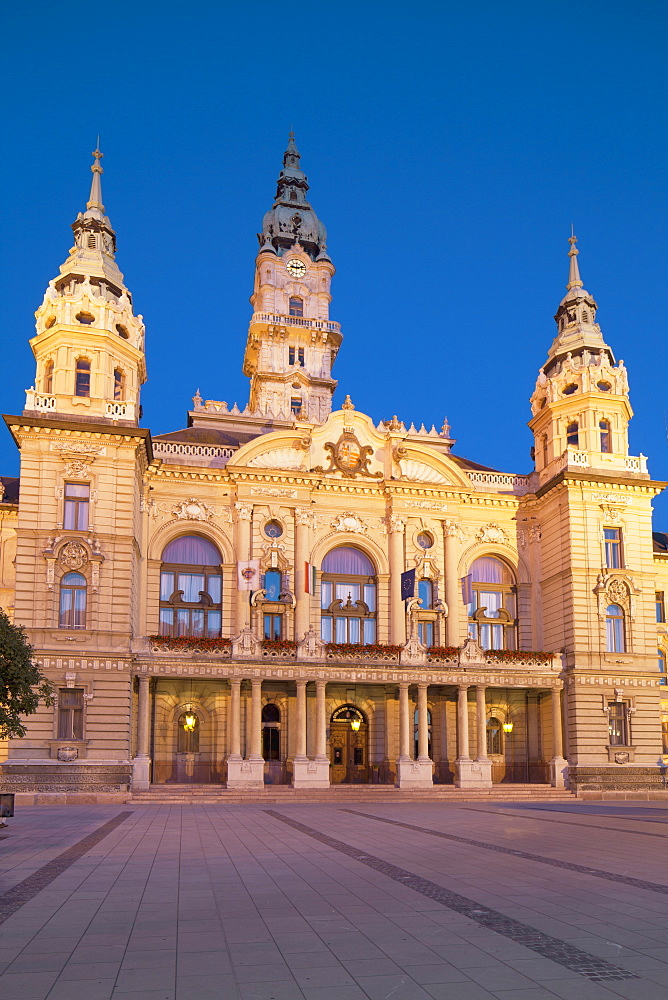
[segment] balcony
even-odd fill
[[[561,455],[546,466],[540,473],[540,481],[541,485],[553,478],[557,474],[565,470],[590,470],[622,475],[629,474],[648,476],[647,459],[645,455],[633,456],[628,456],[607,453],[584,451],[569,447]]]
[[[298,327],[321,332],[328,332],[340,334],[340,324],[332,321],[318,320],[302,317],[258,312],[252,314],[251,321],[251,325],[258,324],[264,324],[283,327],[287,326]]]

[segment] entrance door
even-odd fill
[[[367,783],[369,779],[368,752],[368,725],[361,712],[353,706],[344,706],[334,712],[330,725],[330,746],[331,780],[332,784],[347,783]],[[357,728],[351,727],[351,721],[356,724]]]

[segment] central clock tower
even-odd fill
[[[253,309],[242,370],[251,378],[249,409],[276,418],[292,418],[313,423],[323,423],[331,411],[332,396],[337,384],[330,373],[342,339],[339,324],[329,320],[330,288],[335,269],[327,253],[325,228],[307,200],[308,182],[299,165],[300,155],[291,132],[272,209],[265,214],[259,239],[260,250],[256,259],[254,291],[250,301]]]

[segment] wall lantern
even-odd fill
[[[503,723],[502,727],[504,732],[507,734],[511,734],[514,727],[514,722],[508,721]]]
[[[355,732],[359,731],[361,723],[361,719],[359,715],[354,717],[350,719],[351,729]]]
[[[195,730],[197,723],[197,717],[191,712],[187,712],[184,718],[183,727],[186,732],[192,732]]]

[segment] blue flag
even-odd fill
[[[415,592],[415,586],[416,570],[412,569],[401,574],[401,598],[405,600],[414,596]]]

